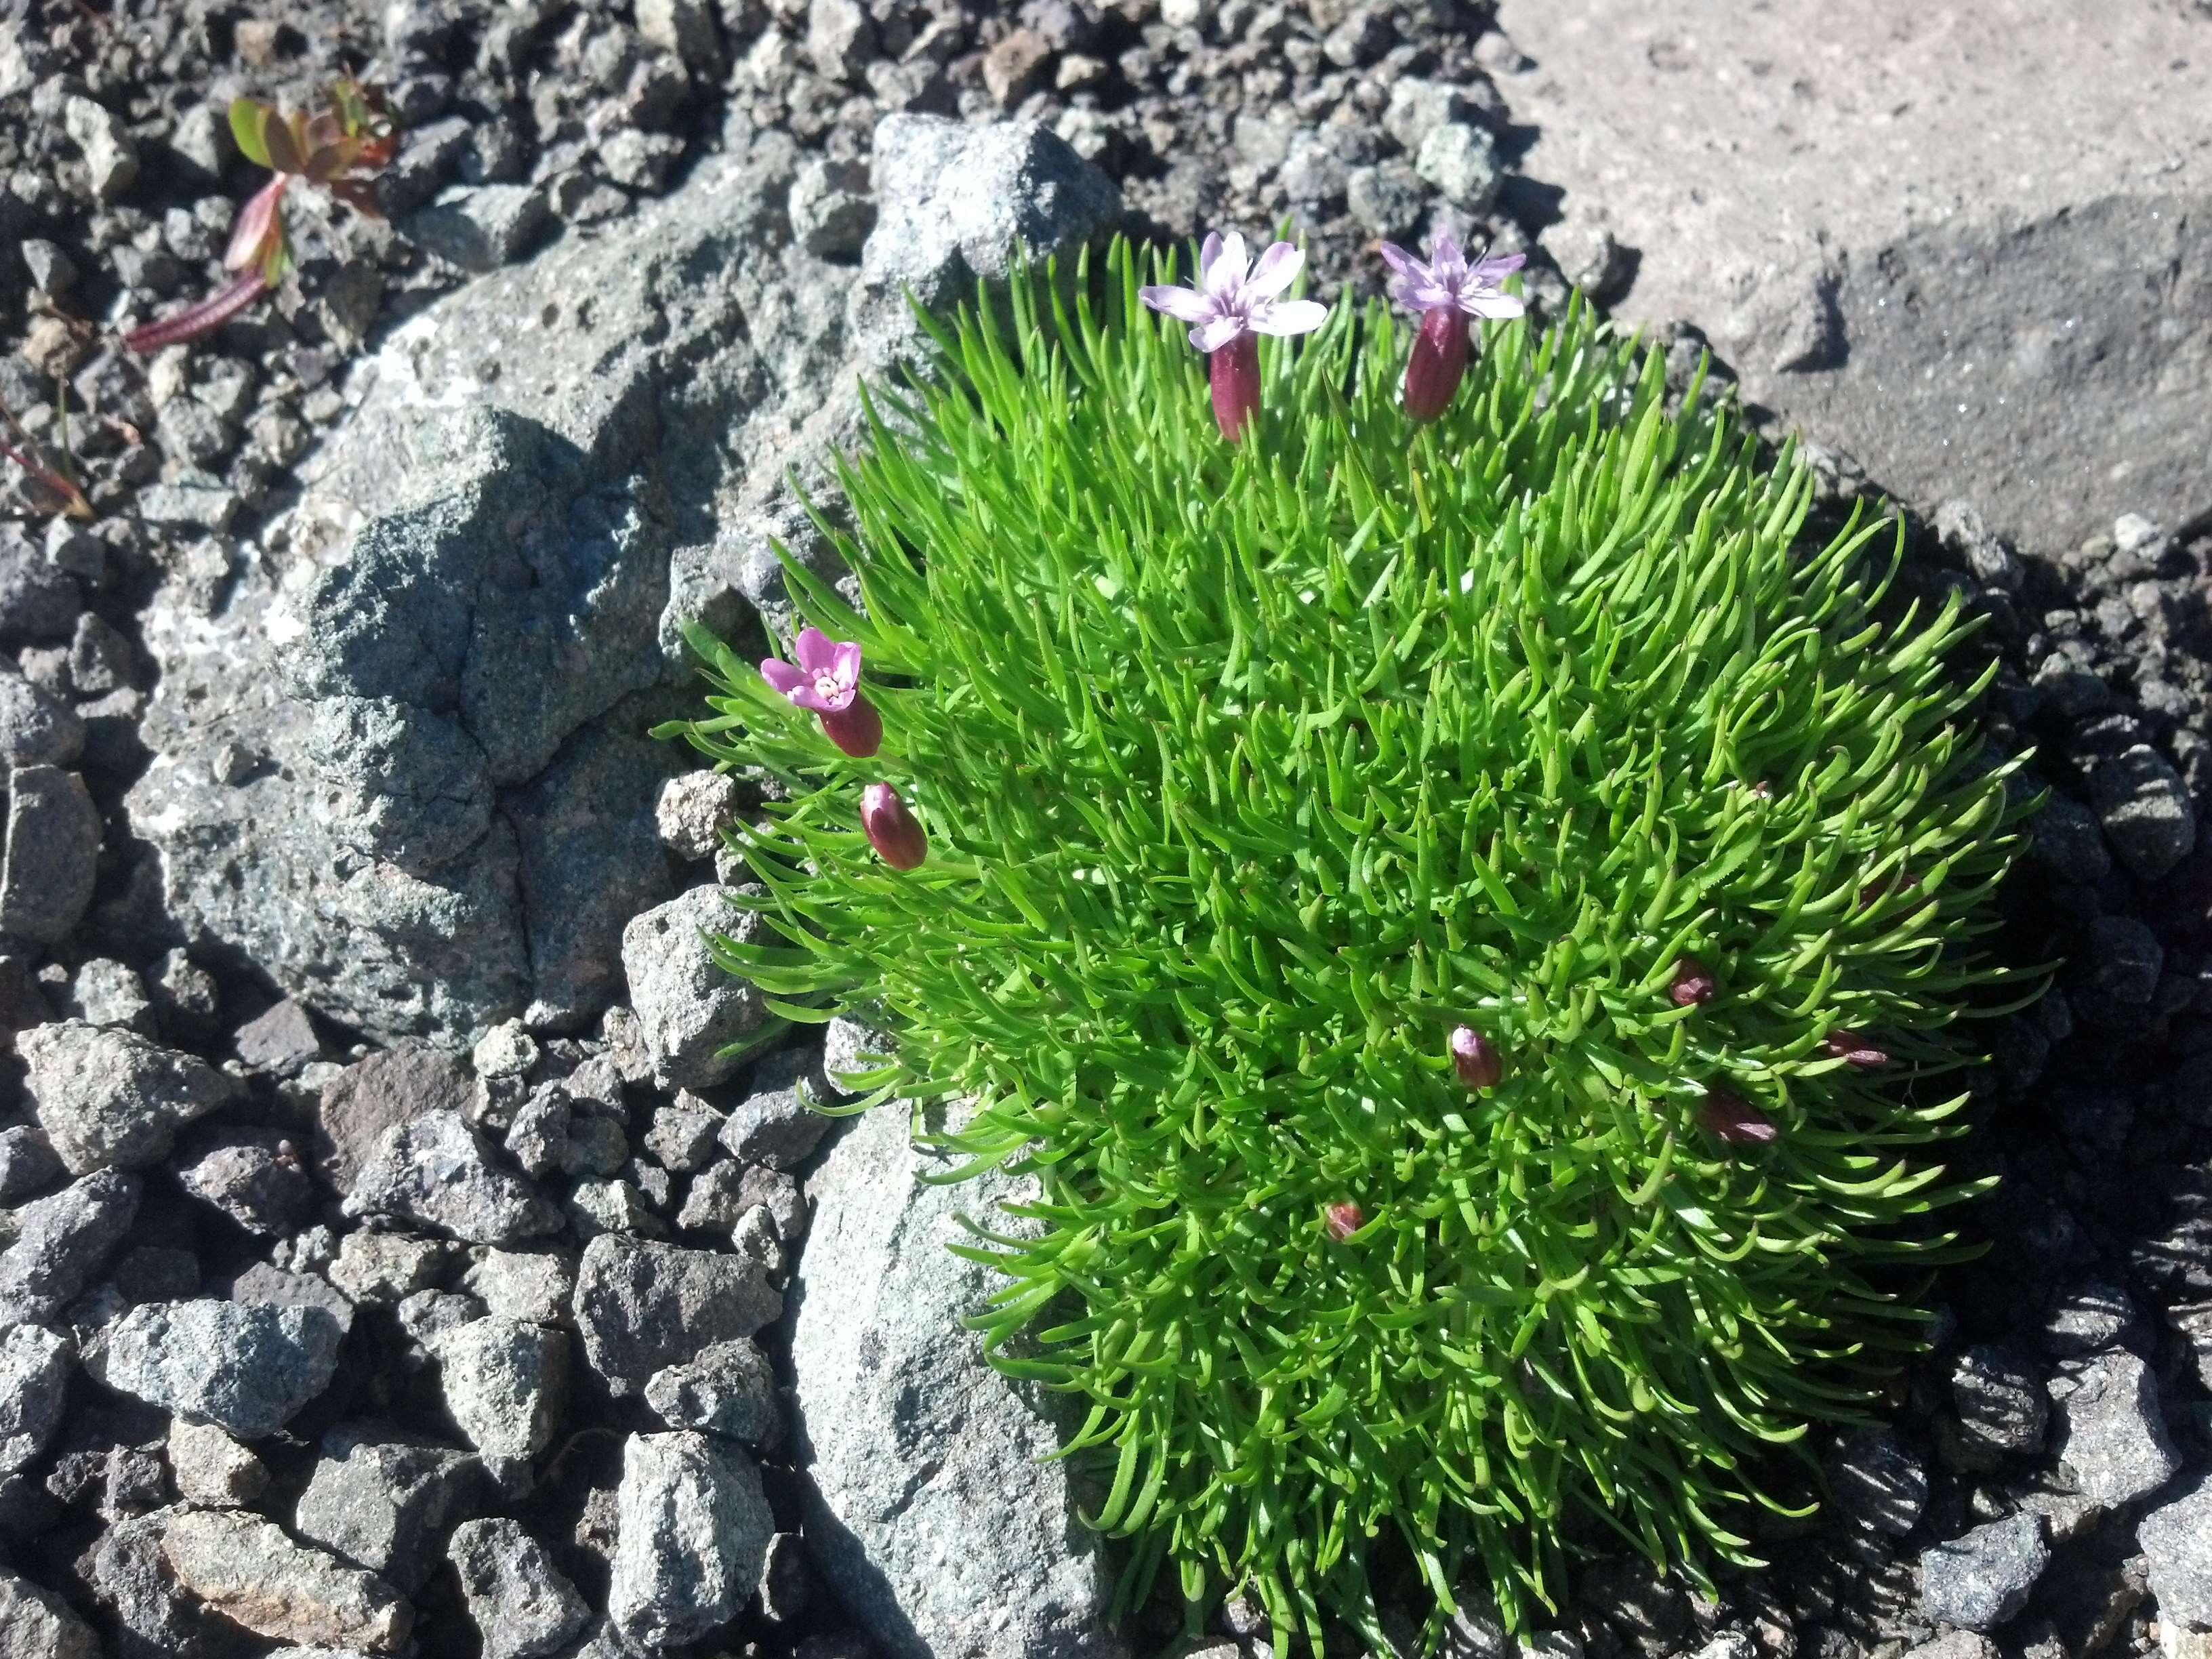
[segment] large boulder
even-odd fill
[[[993,1212],[1012,1183],[994,1175],[957,1186],[924,1185],[920,1176],[950,1167],[910,1146],[907,1109],[892,1104],[865,1115],[834,1147],[809,1185],[820,1201],[794,1285],[792,1359],[809,1482],[806,1539],[818,1567],[883,1650],[900,1659],[957,1653],[975,1659],[1110,1659],[1127,1651],[1104,1620],[1113,1583],[1095,1537],[1082,1526],[1066,1463],[1047,1460],[1059,1444],[1050,1407],[992,1370],[960,1317],[981,1310],[999,1280],[985,1267],[951,1254],[961,1213],[1003,1227],[1012,1224]]]
[[[2204,33],[2186,6],[2134,6],[2110,12],[2053,4],[1898,8],[1881,0],[1831,0],[1814,38],[1796,9],[1743,0],[1683,9],[1626,1],[1502,0],[1497,14],[1522,67],[1499,80],[1516,125],[1536,136],[1518,165],[1541,185],[1563,188],[1561,225],[1609,234],[1634,251],[1633,280],[1616,308],[1634,322],[1693,321],[1741,374],[1746,397],[1851,453],[1876,480],[1925,508],[1960,494],[1981,505],[1996,532],[2027,550],[2070,548],[2131,509],[2174,525],[2203,509],[2204,410],[2212,400],[2212,106],[2201,94]]]
[[[690,617],[731,634],[783,598],[763,526],[793,524],[787,475],[826,480],[829,447],[858,434],[854,379],[913,341],[896,284],[921,276],[930,290],[998,268],[1017,240],[1038,252],[1069,248],[1115,216],[1113,186],[1047,131],[1010,124],[957,132],[964,171],[902,210],[910,236],[884,232],[867,282],[793,244],[785,204],[799,154],[780,132],[701,164],[682,187],[593,240],[570,236],[437,302],[392,334],[362,377],[368,390],[351,422],[307,465],[301,505],[274,532],[284,556],[238,571],[217,613],[179,590],[149,612],[146,642],[160,673],[142,732],[154,757],[125,802],[131,833],[152,849],[165,902],[197,951],[246,958],[299,1000],[380,1040],[420,1034],[451,1045],[515,1015],[544,1030],[581,1029],[621,990],[623,926],[674,892],[653,815],[659,783],[683,759],[641,734],[690,699],[679,624]],[[953,141],[890,119],[878,142],[894,173]]]

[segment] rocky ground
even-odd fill
[[[1751,5],[1690,31],[1573,9],[1235,0],[635,0],[231,5],[49,0],[0,23],[0,397],[49,449],[66,433],[99,520],[64,522],[12,471],[0,486],[0,1656],[476,1655],[1117,1656],[1166,1650],[1171,1627],[1101,1623],[1111,1567],[1085,1539],[1045,1422],[952,1332],[982,1279],[939,1247],[977,1191],[921,1188],[896,1114],[835,1127],[812,1112],[865,1032],[794,1045],[695,947],[696,922],[720,918],[714,825],[747,799],[641,734],[690,696],[674,629],[690,617],[744,639],[787,605],[768,538],[814,547],[790,492],[854,432],[853,384],[911,346],[901,288],[941,306],[1028,247],[1297,218],[1323,273],[1376,283],[1376,236],[1414,236],[1438,216],[1531,253],[1540,306],[1577,283],[1656,327],[1677,370],[1714,339],[1767,430],[1807,426],[1832,509],[1882,489],[1907,504],[1916,583],[1961,588],[1989,619],[1991,728],[2055,793],[2008,903],[2010,951],[2067,961],[2050,999],[1998,1027],[1971,1158],[2007,1181],[1977,1216],[1991,1254],[1936,1279],[1936,1343],[1883,1420],[1824,1443],[1827,1517],[1762,1539],[1775,1565],[1702,1596],[1621,1561],[1594,1564],[1540,1650],[1568,1659],[2212,1655],[2212,843],[2197,846],[2212,775],[2212,437],[2203,238],[2212,126],[2175,82],[2212,62],[2212,25],[2173,0],[2084,32],[2069,9],[2006,4],[1995,38],[1858,51],[1854,80]],[[210,287],[231,214],[255,183],[213,111],[236,92],[292,103],[347,66],[388,81],[407,128],[377,222],[311,208],[296,217],[300,276],[209,342],[137,359],[115,337]],[[2038,107],[2018,66],[2071,57],[2069,164],[2028,185],[1969,137],[1837,157],[1852,115],[1938,100],[1955,137]],[[1950,422],[1907,373],[1954,388],[1993,330],[2002,385]],[[2146,252],[2124,269],[2045,258],[2085,222]],[[1232,1601],[1208,1638],[1211,1659],[1264,1647],[1249,1607]],[[1455,1650],[1505,1659],[1501,1633],[1470,1614]],[[1746,212],[1745,174],[1800,197]],[[1965,271],[2015,297],[2012,333]],[[2066,315],[2105,346],[2050,349]],[[2073,470],[2049,483],[2053,409]]]

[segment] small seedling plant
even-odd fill
[[[229,125],[240,155],[249,162],[271,169],[272,176],[245,204],[235,220],[223,263],[234,277],[217,291],[179,312],[125,335],[126,345],[145,353],[209,335],[271,291],[295,265],[284,218],[284,198],[295,181],[314,185],[369,218],[380,217],[374,196],[375,179],[397,150],[397,131],[380,89],[343,76],[332,84],[319,110],[286,114],[250,98],[238,98],[228,108]]]
[[[1973,1057],[1962,1020],[2026,991],[1983,948],[2023,811],[1964,720],[1979,687],[1949,662],[1968,619],[1892,600],[1899,542],[1871,521],[1808,545],[1808,473],[1788,452],[1770,462],[1699,392],[1669,400],[1661,363],[1574,305],[1540,333],[1503,285],[1513,262],[1392,252],[1411,330],[1383,307],[1291,301],[1297,252],[1210,238],[1193,288],[1125,246],[1069,283],[1033,270],[941,331],[929,372],[870,403],[866,447],[840,470],[852,529],[823,522],[860,602],[787,559],[803,629],[758,665],[696,629],[712,713],[661,730],[788,792],[733,831],[765,934],[713,948],[793,1021],[852,1012],[889,1034],[883,1065],[854,1079],[964,1158],[953,1179],[1006,1165],[1037,1191],[961,1248],[1005,1277],[973,1323],[994,1365],[1067,1398],[1064,1450],[1097,1473],[1091,1524],[1127,1542],[1124,1603],[1172,1583],[1195,1610],[1240,1584],[1318,1648],[1327,1613],[1379,1640],[1370,1560],[1410,1561],[1432,1601],[1431,1644],[1461,1597],[1493,1598],[1515,1625],[1554,1606],[1571,1550],[1625,1545],[1691,1573],[1753,1559],[1743,1518],[1777,1496],[1808,1426],[1860,1413],[1918,1341],[1908,1277],[1958,1251],[1940,1215],[1977,1189],[1944,1164],[1965,1098],[1943,1081]]]

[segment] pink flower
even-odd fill
[[[1771,1119],[1736,1095],[1726,1090],[1714,1089],[1707,1092],[1698,1113],[1698,1127],[1724,1144],[1733,1146],[1767,1144],[1778,1139],[1779,1130]]]
[[[927,834],[892,785],[878,781],[866,787],[863,793],[860,813],[863,828],[872,848],[884,862],[899,871],[913,870],[925,861],[927,851]]]
[[[1470,1090],[1486,1090],[1496,1086],[1502,1077],[1502,1062],[1495,1047],[1470,1026],[1462,1024],[1451,1032],[1449,1044],[1458,1080]]]
[[[1831,1056],[1843,1060],[1854,1067],[1868,1069],[1881,1066],[1889,1062],[1889,1055],[1863,1036],[1855,1031],[1839,1029],[1831,1032],[1824,1041],[1824,1048]]]
[[[1344,1242],[1364,1224],[1364,1214],[1357,1202],[1344,1200],[1324,1206],[1324,1225],[1331,1238],[1339,1243]]]
[[[1669,987],[1669,997],[1676,1005],[1685,1006],[1702,1005],[1711,1001],[1718,993],[1717,981],[1711,971],[1695,957],[1685,956],[1678,960],[1674,976]]]
[[[881,746],[882,726],[879,714],[858,689],[862,655],[859,643],[834,641],[810,626],[800,632],[795,643],[796,665],[776,659],[763,659],[759,667],[764,678],[794,705],[818,714],[825,733],[848,754],[862,758],[875,755]]]
[[[1139,289],[1139,298],[1149,307],[1193,325],[1188,337],[1194,348],[1208,355],[1212,395],[1218,423],[1225,437],[1235,442],[1261,401],[1257,336],[1294,336],[1322,326],[1328,309],[1315,301],[1276,298],[1295,280],[1304,261],[1304,252],[1287,241],[1274,242],[1254,262],[1249,260],[1242,234],[1210,233],[1200,248],[1197,281],[1192,288],[1154,284]]]
[[[1389,290],[1393,298],[1423,318],[1408,362],[1403,402],[1407,415],[1422,422],[1436,418],[1449,404],[1461,383],[1470,353],[1469,319],[1509,319],[1524,314],[1523,301],[1499,289],[1502,279],[1525,262],[1522,255],[1485,256],[1470,264],[1454,238],[1449,233],[1438,235],[1425,264],[1388,240],[1380,245],[1382,256],[1396,275]]]

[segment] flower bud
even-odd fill
[[[1669,996],[1677,1006],[1686,1006],[1710,1003],[1718,993],[1717,981],[1710,970],[1695,957],[1685,956],[1677,961],[1674,977],[1669,988]]]
[[[818,716],[824,733],[846,754],[860,759],[875,756],[881,747],[883,731],[880,715],[866,696],[856,692],[845,708],[823,711]]]
[[[927,854],[927,836],[894,787],[879,781],[867,786],[863,794],[860,814],[865,832],[877,854],[893,868],[906,872],[921,865]]]
[[[1333,1240],[1340,1243],[1346,1240],[1363,1224],[1364,1219],[1361,1207],[1355,1202],[1346,1200],[1328,1204],[1324,1209],[1325,1227]]]
[[[1456,1075],[1461,1083],[1470,1090],[1486,1090],[1496,1087],[1502,1075],[1502,1065],[1497,1048],[1471,1027],[1462,1024],[1454,1029],[1449,1038],[1449,1048]]]
[[[1863,1069],[1877,1067],[1889,1063],[1890,1055],[1857,1032],[1839,1029],[1830,1033],[1824,1041],[1825,1049],[1831,1056],[1843,1060],[1853,1066]]]
[[[1456,306],[1440,306],[1426,311],[1412,348],[1403,390],[1403,407],[1408,416],[1421,422],[1435,419],[1449,405],[1462,382],[1470,354],[1470,328],[1468,317]]]
[[[1717,1139],[1730,1146],[1767,1144],[1777,1139],[1779,1132],[1773,1121],[1736,1095],[1723,1089],[1709,1090],[1698,1113],[1698,1127]]]
[[[1261,371],[1257,336],[1245,332],[1210,354],[1208,361],[1212,404],[1219,428],[1229,442],[1238,441],[1248,421],[1257,412],[1261,403]]]

